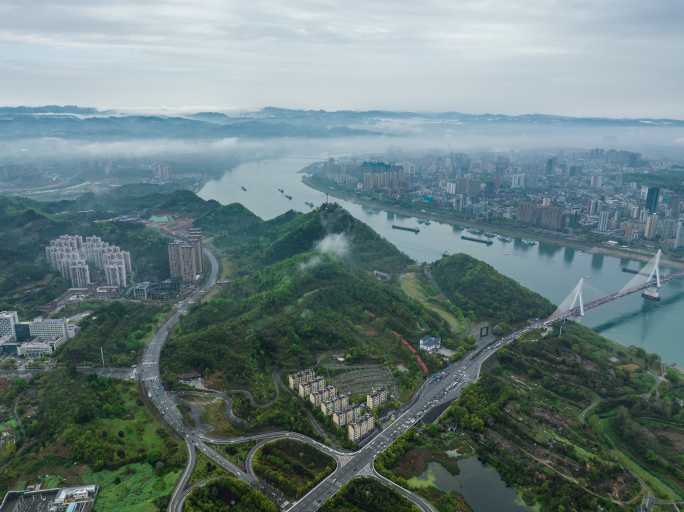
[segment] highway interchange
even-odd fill
[[[334,458],[338,464],[336,470],[298,501],[284,507],[289,512],[311,512],[317,510],[344,485],[357,476],[372,476],[392,487],[418,506],[424,512],[435,512],[434,508],[421,497],[399,486],[378,474],[373,465],[375,458],[404,433],[415,426],[431,410],[456,399],[467,385],[478,380],[482,363],[500,348],[532,330],[543,326],[542,322],[536,322],[499,340],[480,344],[466,357],[427,379],[410,402],[397,413],[396,419],[356,452],[347,452],[334,449],[304,435],[293,432],[278,432],[230,438],[208,437],[192,429],[186,427],[173,395],[164,388],[160,378],[159,362],[162,348],[172,330],[193,303],[197,303],[217,282],[219,265],[217,259],[209,249],[205,248],[204,252],[210,263],[211,269],[205,282],[189,296],[177,303],[173,312],[158,330],[145,350],[139,367],[138,376],[147,398],[171,428],[185,440],[188,453],[187,465],[177,484],[168,507],[168,512],[182,512],[184,500],[189,492],[186,488],[196,463],[197,452],[201,452],[215,463],[241,480],[250,484],[258,483],[249,463],[247,472],[234,464],[209,444],[237,444],[254,440],[263,442],[284,438],[292,438],[312,445]]]

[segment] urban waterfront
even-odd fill
[[[593,254],[554,244],[543,243],[532,246],[517,240],[506,242],[494,237],[490,246],[461,239],[464,229],[436,222],[427,225],[418,223],[417,219],[366,208],[352,202],[330,198],[337,202],[417,261],[433,261],[448,253],[464,252],[487,262],[503,273],[558,303],[569,293],[581,277],[585,277],[587,285],[585,301],[621,289],[633,275],[622,271],[623,267],[639,268],[639,263],[615,257]],[[294,157],[244,164],[228,172],[220,179],[207,182],[198,194],[205,199],[215,199],[223,203],[239,202],[267,220],[290,209],[306,212],[312,208],[307,203],[318,205],[325,201],[325,195],[301,182],[300,170],[310,163],[328,157],[326,156]],[[646,302],[637,294],[606,305],[586,316],[582,321],[609,338],[627,345],[634,345],[658,354],[667,362],[684,366],[684,346],[676,329],[684,316],[684,283],[674,280],[662,289],[660,303]],[[393,225],[420,229],[420,233],[393,229]]]

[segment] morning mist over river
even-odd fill
[[[633,276],[622,271],[623,265],[639,268],[640,263],[615,257],[590,253],[556,244],[542,243],[527,247],[516,240],[506,244],[495,238],[491,247],[460,239],[461,232],[450,225],[434,222],[429,225],[418,224],[416,219],[367,208],[351,202],[330,197],[358,219],[364,222],[419,263],[437,260],[445,253],[465,253],[487,262],[504,274],[513,278],[557,304],[565,298],[582,276],[586,279],[585,302],[622,288]],[[226,172],[221,179],[208,181],[198,193],[203,199],[215,199],[224,204],[239,202],[265,220],[292,209],[304,212],[310,211],[309,202],[317,206],[326,200],[324,194],[303,184],[300,170],[312,162],[325,159],[330,155],[291,157],[246,163]],[[684,287],[681,281],[675,280],[662,287],[660,303],[647,302],[637,294],[628,296],[590,312],[582,319],[583,323],[611,339],[626,345],[634,345],[659,355],[666,362],[684,366],[684,346],[678,324],[684,316]],[[418,234],[392,229],[392,224],[421,229]],[[278,193],[278,188],[284,189],[285,194]]]

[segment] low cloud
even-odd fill
[[[324,254],[328,254],[343,258],[349,253],[350,247],[350,243],[348,237],[343,233],[339,233],[337,234],[330,234],[328,235],[316,244],[316,250]]]
[[[313,256],[308,260],[304,262],[299,265],[299,270],[302,271],[306,271],[317,266],[321,263],[322,259],[320,256]]]
[[[299,271],[305,271],[315,267],[322,263],[323,259],[322,255],[327,255],[342,258],[346,257],[350,251],[350,242],[347,236],[342,233],[337,234],[330,234],[326,236],[316,244],[314,250],[318,253],[299,265]]]

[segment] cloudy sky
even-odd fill
[[[0,0],[0,104],[70,103],[119,108],[255,109],[266,105],[312,108],[439,110],[512,113],[537,112],[579,115],[684,117],[684,0],[120,0]]]

